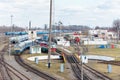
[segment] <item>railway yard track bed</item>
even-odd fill
[[[15,60],[21,65],[27,69],[27,71],[30,71],[36,74],[37,75],[38,75],[43,78],[47,80],[56,80],[58,79],[50,75],[39,70],[32,67],[23,61],[20,56],[15,56]]]

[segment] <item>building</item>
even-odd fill
[[[30,49],[30,53],[33,54],[37,54],[35,53],[40,54],[41,54],[41,47],[38,45],[34,46],[31,46]]]
[[[104,39],[102,40],[111,39],[117,39],[117,33],[112,31],[104,30],[99,29],[95,30],[89,30],[89,36],[93,36],[96,37]]]
[[[107,36],[107,32],[109,31],[105,30],[98,29],[96,30],[89,30],[88,34],[89,32],[89,35],[101,38],[105,39]]]
[[[117,33],[115,32],[109,31],[107,34],[108,39],[117,39]]]

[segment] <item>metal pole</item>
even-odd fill
[[[118,29],[118,38],[117,45],[119,42],[119,26]]]
[[[52,0],[50,0],[50,15],[49,28],[49,45],[48,58],[48,68],[50,68],[51,64],[50,56],[51,54],[51,35],[52,23]]]
[[[81,50],[81,80],[83,80],[83,67],[82,58],[82,54],[83,54]]]
[[[56,34],[57,28],[57,23],[55,23],[55,37],[57,36],[57,32]]]
[[[88,33],[88,40],[87,51],[88,53],[89,45],[89,41],[90,37],[89,34],[89,30]]]
[[[59,20],[59,24],[60,32],[60,38],[61,36],[62,26],[62,22],[60,21]]]
[[[13,15],[11,15],[11,33],[12,31],[13,24],[12,21]]]
[[[9,56],[10,58],[11,49],[10,38],[9,39]]]
[[[81,75],[80,73],[81,77],[81,80],[83,80],[83,65],[82,61],[83,49],[80,50],[79,45],[77,42],[78,52],[78,56],[80,56],[80,60],[81,68]],[[82,45],[82,44],[81,43],[81,45]],[[82,46],[82,48],[83,48],[83,47]]]
[[[9,38],[9,58],[11,53],[11,48],[10,37]],[[11,17],[11,33],[13,31],[12,28],[13,24],[12,21],[13,15],[9,16]]]
[[[60,24],[60,38],[61,36],[61,22]]]

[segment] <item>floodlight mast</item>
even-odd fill
[[[50,0],[50,15],[49,28],[49,43],[48,56],[48,68],[52,67],[51,66],[51,58],[50,60],[51,52],[51,35],[52,23],[52,0]]]
[[[8,44],[9,42],[9,50],[8,48],[9,51],[8,52],[10,57],[11,52],[11,48],[10,37],[9,38],[8,42],[9,40]],[[13,28],[12,30],[13,26],[13,15],[9,16],[11,17],[11,32],[13,32]]]

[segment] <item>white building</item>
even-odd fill
[[[98,30],[89,30],[88,34],[90,35],[94,35],[98,34]]]
[[[68,46],[66,47],[70,46],[70,41],[66,41],[63,37],[55,37],[55,39],[57,43],[57,45]]]
[[[107,35],[108,39],[117,39],[117,33],[115,32],[108,32]]]
[[[31,46],[30,49],[30,53],[33,54],[37,54],[35,53],[40,54],[41,54],[41,47],[38,45],[34,46]]]
[[[105,30],[102,30],[99,29],[95,30],[89,30],[89,35],[96,35],[105,34],[109,31]]]
[[[89,30],[89,35],[93,36],[97,35],[97,37],[104,39],[116,39],[117,37],[117,33],[115,32],[110,31],[106,30],[102,30],[99,29],[95,30]]]

